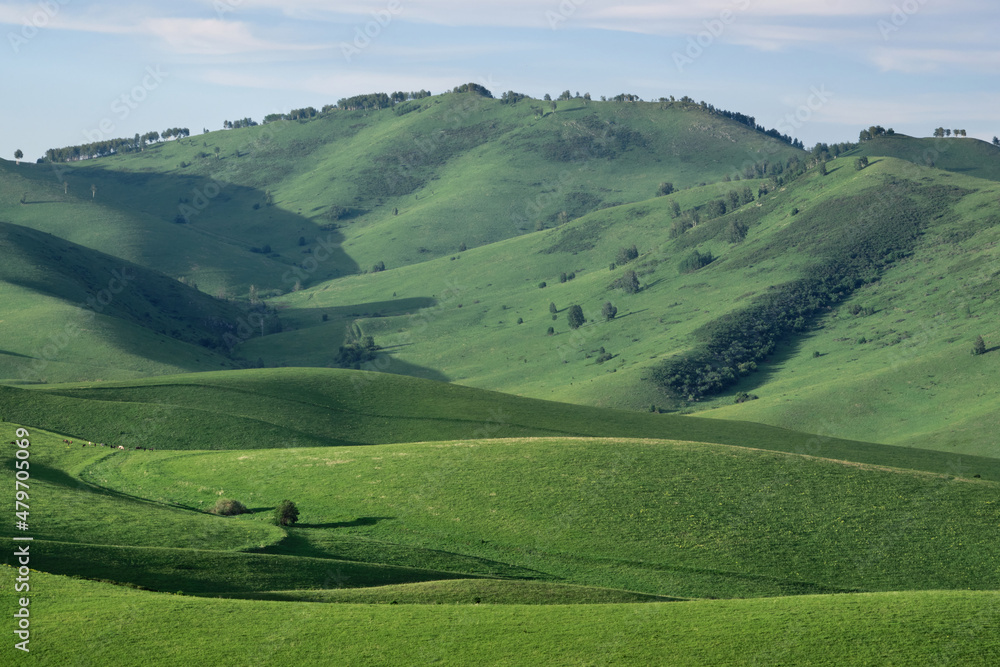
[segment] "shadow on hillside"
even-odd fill
[[[130,256],[146,259],[144,266],[163,272],[177,268],[177,257],[167,258],[161,264],[163,234],[185,235],[192,248],[211,250],[199,257],[180,258],[180,263],[197,264],[223,275],[231,290],[241,292],[250,286],[240,276],[255,275],[254,283],[262,294],[270,290],[291,291],[297,281],[306,286],[342,276],[359,273],[359,265],[340,247],[344,238],[333,219],[312,220],[302,215],[268,204],[267,188],[245,186],[211,178],[209,174],[218,168],[213,162],[196,164],[206,173],[146,172],[118,171],[102,166],[110,164],[99,158],[93,161],[38,165],[23,174],[26,178],[58,187],[65,180],[78,203],[96,202],[134,218],[139,226],[156,225],[158,233],[133,234],[132,240],[143,239],[130,249]],[[91,234],[82,228],[79,235],[67,236],[67,240],[86,245],[94,242]],[[124,249],[105,243],[88,246],[114,256]],[[250,248],[266,246],[276,249],[274,254],[252,253]],[[235,228],[256,229],[244,236],[235,236]],[[96,198],[91,198],[91,184],[96,185]],[[305,246],[298,246],[300,236],[308,239]],[[330,222],[325,230],[317,223]],[[58,203],[54,201],[34,201],[30,203]]]

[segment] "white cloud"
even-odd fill
[[[971,70],[993,73],[1000,69],[1000,51],[992,50],[921,49],[911,48],[882,48],[872,53],[872,60],[883,72],[894,71],[906,73],[967,72]]]
[[[212,55],[228,55],[252,52],[271,51],[310,51],[328,47],[312,45],[288,44],[262,39],[254,35],[250,27],[244,23],[214,19],[158,18],[146,20],[134,28],[136,32],[153,36],[159,39],[169,51],[179,54]]]

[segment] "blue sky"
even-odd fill
[[[0,1],[0,64],[4,85],[0,156],[10,160],[18,147],[33,161],[49,148],[173,127],[220,130],[222,121],[330,103],[358,93],[427,89],[436,94],[466,82],[478,82],[499,94],[508,89],[539,97],[568,89],[598,97],[630,92],[644,99],[683,95],[755,116],[758,122],[802,139],[806,143],[856,140],[860,128],[877,123],[907,134],[929,136],[935,127],[960,128],[985,141],[1000,133],[1000,9],[993,0],[623,0],[343,0],[175,0],[171,2],[118,2],[94,0]]]

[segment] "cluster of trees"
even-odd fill
[[[431,96],[431,92],[423,89],[419,91],[409,92],[397,91],[387,94],[381,92],[354,96],[340,99],[334,107],[327,106],[323,108],[323,113],[334,109],[347,110],[375,110],[392,107],[397,104],[410,100],[420,99]]]
[[[626,270],[623,274],[610,285],[608,289],[621,289],[628,294],[634,294],[640,291],[640,285],[637,274],[634,270]]]
[[[698,104],[701,108],[713,114],[738,122],[766,135],[779,140],[792,146],[797,148],[804,149],[803,142],[789,135],[783,134],[776,129],[767,129],[762,125],[757,124],[754,116],[718,108],[701,100]],[[684,104],[694,104],[694,100],[687,96],[681,98],[680,102]],[[673,101],[672,95],[670,100]]]
[[[724,316],[697,331],[703,342],[699,350],[683,357],[672,359],[654,370],[650,377],[658,386],[690,401],[721,392],[736,383],[740,377],[754,372],[759,364],[774,352],[781,340],[806,329],[810,321],[863,285],[876,281],[886,266],[909,254],[919,235],[920,222],[927,214],[910,202],[900,200],[887,203],[876,210],[870,209],[848,238],[826,249],[826,259],[809,272],[810,277],[780,285],[753,300],[747,308]]]
[[[892,136],[895,134],[893,128],[886,129],[879,125],[874,125],[860,131],[859,142],[869,141],[882,136]]]
[[[284,120],[294,121],[295,120],[307,120],[316,117],[320,113],[312,106],[298,109],[294,109],[289,112],[284,114],[278,113],[274,113],[266,115],[263,120],[264,124]],[[251,125],[246,125],[243,127],[248,127]]]
[[[462,93],[471,92],[487,98],[493,98],[493,93],[480,84],[472,83],[466,83],[456,87],[450,92],[455,93]]]
[[[941,137],[960,136],[964,137],[967,136],[966,130],[962,129],[950,129],[939,127],[934,130],[933,136],[937,138]]]
[[[837,157],[841,154],[857,148],[859,143],[845,142],[830,144],[819,142],[810,150],[814,159],[821,161],[827,161],[833,158]]]
[[[164,140],[175,138],[185,138],[190,136],[190,130],[187,128],[170,128],[163,131],[160,136]]]
[[[380,347],[376,345],[372,336],[365,336],[357,340],[353,341],[339,347],[338,353],[335,362],[340,368],[352,368],[356,370],[360,369],[361,365],[377,358]]]
[[[501,103],[506,104],[515,104],[519,101],[523,99],[531,99],[530,97],[524,94],[515,92],[511,90],[503,93],[500,99]]]
[[[237,129],[258,126],[257,122],[248,117],[240,120],[233,121],[225,120],[223,124],[223,129]]]
[[[141,135],[137,133],[133,138],[117,138],[98,141],[90,143],[46,150],[44,161],[52,162],[68,162],[142,151],[146,145],[175,137],[180,138],[190,136],[190,130],[186,128],[171,128],[164,131],[162,135],[155,130]]]

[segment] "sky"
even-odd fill
[[[185,0],[134,2],[103,0],[0,1],[0,73],[5,84],[0,109],[0,157],[11,160],[17,148],[32,162],[50,148],[187,126],[193,134],[221,128],[224,121],[328,104],[359,93],[428,90],[436,95],[468,81],[484,85],[497,96],[508,89],[536,97],[568,91],[600,97],[632,92],[645,100],[685,96],[756,117],[758,123],[801,139],[808,148],[818,142],[856,141],[860,129],[876,124],[915,136],[930,136],[937,126],[966,129],[968,136],[990,141],[1000,130],[1000,9],[995,0],[466,0]]]

